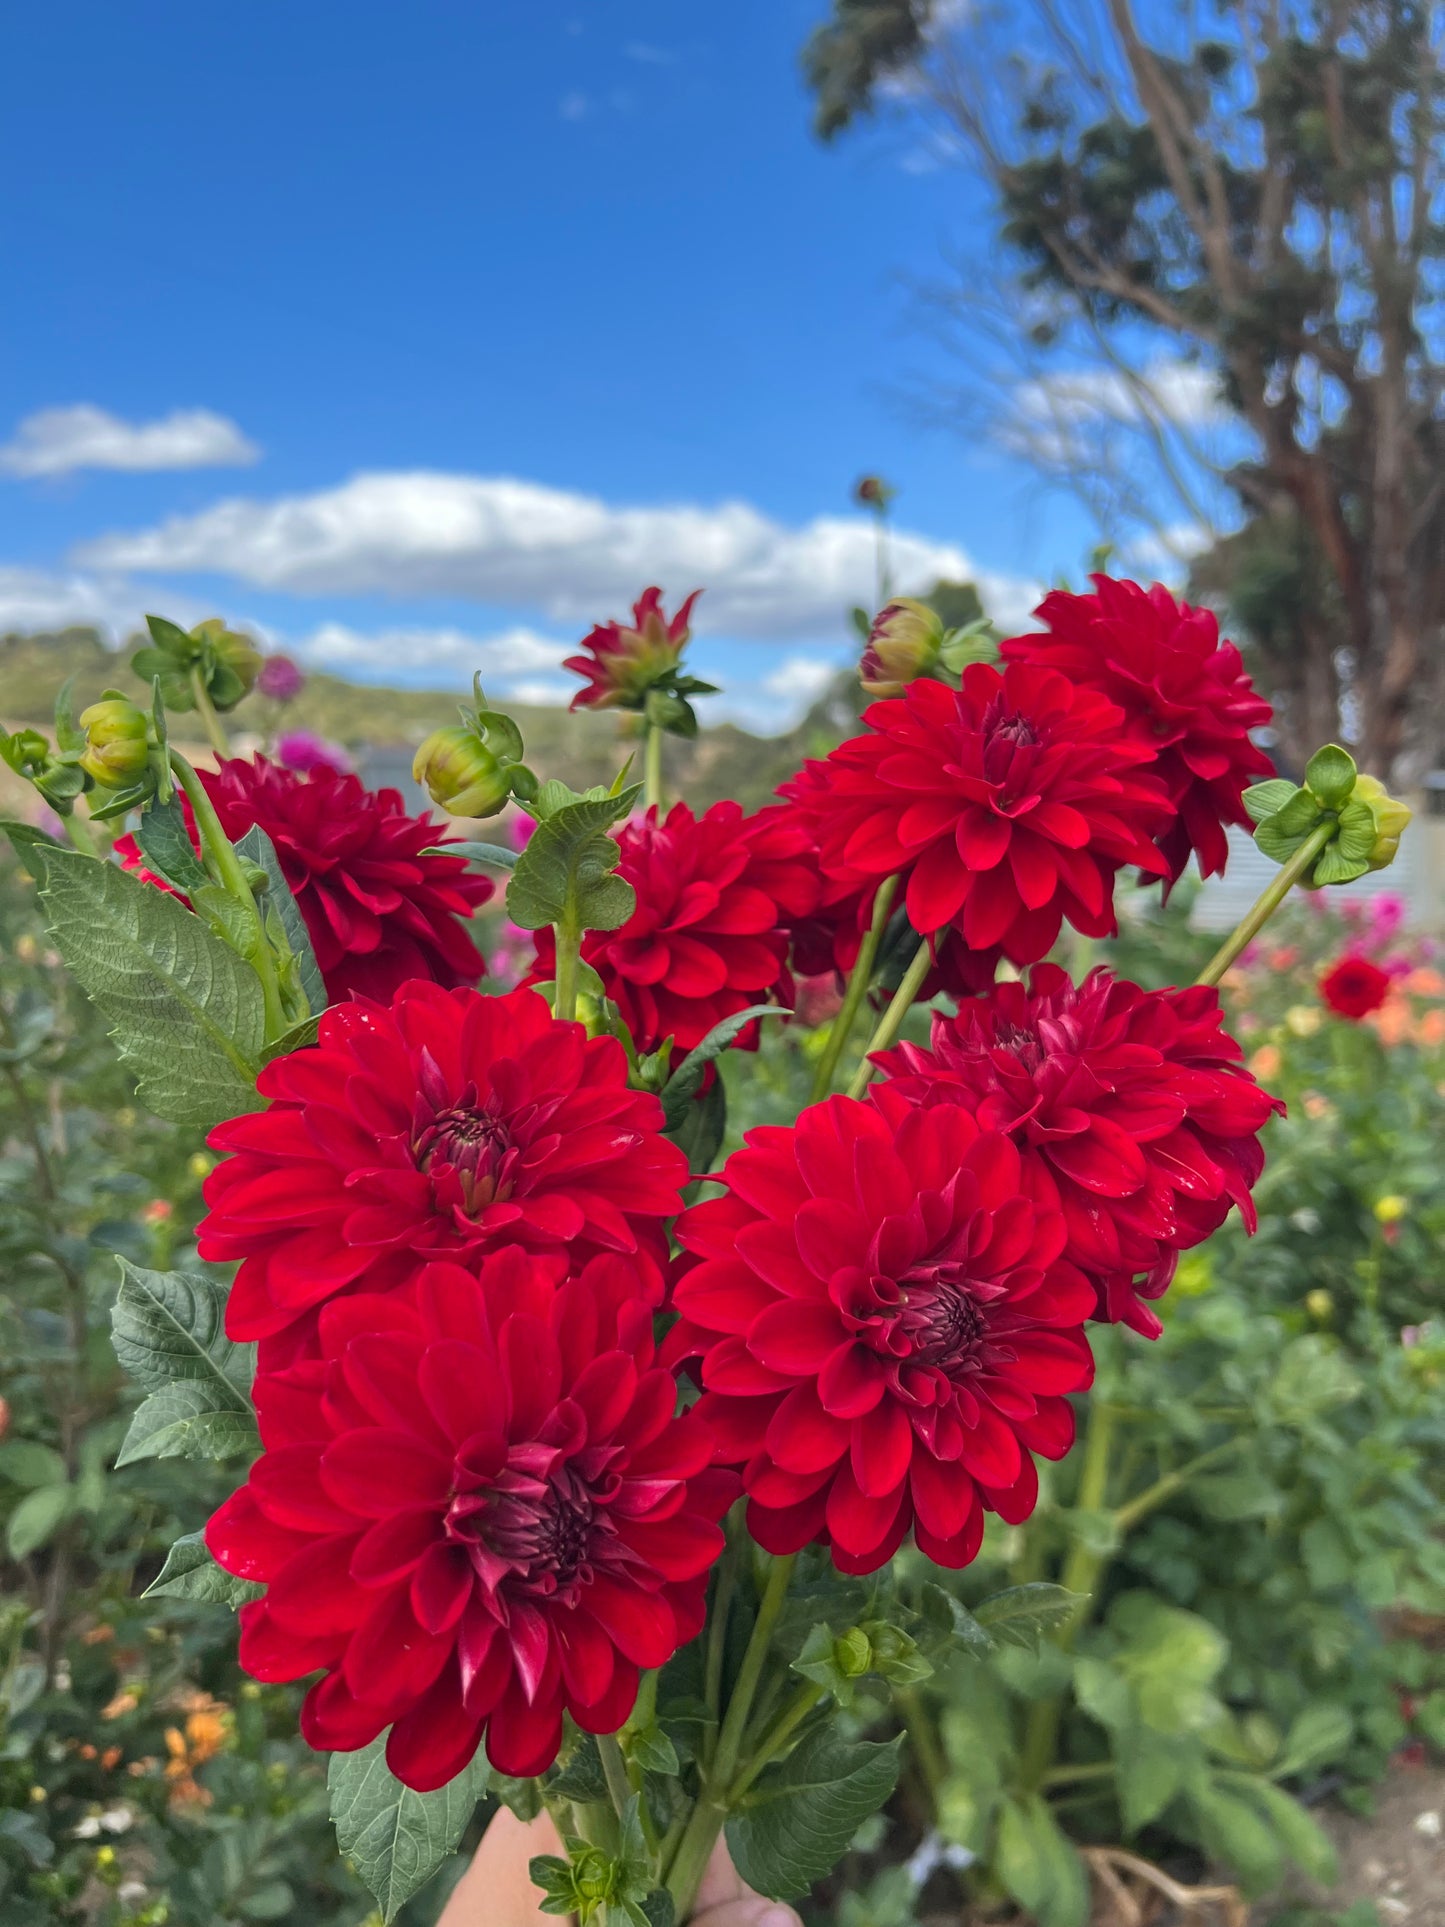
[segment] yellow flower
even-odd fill
[[[1321,1288],[1312,1289],[1306,1296],[1305,1304],[1308,1311],[1318,1322],[1324,1322],[1330,1319],[1334,1308],[1332,1295],[1328,1291]]]
[[[1377,1200],[1373,1208],[1373,1213],[1378,1222],[1385,1224],[1393,1223],[1405,1216],[1408,1210],[1408,1201],[1404,1196],[1397,1194],[1387,1194]]]
[[[201,1152],[196,1152],[189,1158],[187,1168],[190,1175],[195,1178],[202,1180],[208,1176],[214,1167],[215,1160]]]
[[[1320,1030],[1324,1021],[1323,1013],[1317,1006],[1294,1005],[1285,1013],[1285,1024],[1292,1034],[1298,1037],[1305,1038],[1313,1035]]]

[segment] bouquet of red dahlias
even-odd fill
[[[1089,1325],[1121,1322],[1149,1341],[1178,1259],[1237,1208],[1252,1228],[1261,1128],[1279,1105],[1246,1071],[1214,986],[1294,883],[1338,883],[1389,862],[1408,814],[1331,745],[1296,785],[1274,775],[1251,735],[1269,713],[1207,613],[1101,578],[1093,595],[1048,597],[1041,632],[1010,639],[990,662],[976,629],[951,640],[924,604],[889,605],[864,660],[896,692],[766,808],[666,806],[661,739],[695,731],[684,657],[692,598],[669,621],[656,588],[583,642],[581,703],[637,712],[646,780],[579,792],[529,770],[515,723],[476,700],[418,750],[416,772],[440,807],[473,819],[515,802],[534,826],[520,849],[457,840],[351,777],[228,758],[199,771],[169,744],[167,703],[197,708],[215,747],[260,658],[217,622],[189,633],[154,619],[148,709],[119,694],[0,748],[63,817],[73,847],[7,826],[44,899],[55,944],[109,1022],[145,1102],[223,1154],[208,1180],[194,1275],[121,1268],[114,1343],[144,1393],[120,1456],[203,1456],[235,1465],[239,1483],[202,1531],[178,1541],[150,1590],[236,1608],[242,1665],[260,1681],[307,1681],[303,1734],[327,1753],[337,1831],[389,1918],[455,1844],[482,1794],[554,1819],[566,1853],[532,1863],[547,1912],[649,1927],[684,1921],[721,1832],[743,1877],[765,1896],[796,1897],[826,1875],[894,1787],[905,1735],[867,1740],[841,1718],[862,1680],[905,1693],[945,1656],[1068,1626],[1080,1602],[1054,1585],[1025,1585],[966,1610],[945,1577],[973,1561],[991,1520],[1022,1523],[1038,1500],[1038,1461],[1064,1458],[1093,1375]],[[1112,936],[1120,871],[1171,887],[1190,857],[1221,869],[1228,825],[1248,826],[1281,873],[1194,986],[1148,991],[1096,968],[1074,981],[1075,941]],[[832,1019],[812,1035],[813,1101],[755,1129],[715,1168],[727,1133],[725,1051],[768,1049],[803,977],[836,977]],[[537,937],[528,983],[497,994],[462,923],[494,892],[485,870],[503,873],[508,918]],[[106,861],[92,823],[135,822]],[[908,1540],[919,1555],[904,1589],[891,1564]]]

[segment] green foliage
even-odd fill
[[[385,1763],[386,1734],[354,1753],[333,1753],[328,1773],[331,1809],[340,1847],[375,1897],[384,1921],[389,1923],[453,1851],[487,1785],[488,1769],[482,1754],[441,1790],[418,1794],[394,1778]]]
[[[224,1292],[208,1278],[143,1270],[121,1257],[122,1283],[112,1310],[112,1336],[118,1360],[149,1393],[133,1417],[116,1463],[123,1465],[145,1457],[228,1458],[260,1449],[249,1393],[253,1367],[253,1347],[233,1344],[224,1334]]]
[[[574,931],[615,929],[626,922],[635,905],[635,893],[626,881],[615,874],[620,848],[607,830],[626,816],[641,794],[641,785],[590,790],[580,797],[558,782],[543,783],[532,805],[538,825],[518,859],[507,888],[507,913],[513,922],[531,931],[555,924]]]
[[[36,844],[31,849],[42,866],[49,933],[81,986],[108,1021],[122,1061],[135,1072],[143,1099],[161,1118],[203,1127],[257,1107],[255,1083],[264,1044],[264,1002],[256,973],[175,900],[117,867],[50,844]]]
[[[726,1823],[727,1839],[735,1864],[745,1880],[763,1894],[780,1899],[796,1897],[832,1871],[861,1822],[878,1811],[892,1791],[898,1775],[901,1739],[881,1744],[846,1740],[830,1725],[813,1733],[780,1765],[767,1770]]]

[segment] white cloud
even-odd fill
[[[1179,522],[1132,539],[1124,548],[1122,559],[1139,575],[1153,573],[1169,581],[1182,579],[1190,560],[1210,546],[1215,538],[1210,530],[1198,522]]]
[[[1019,383],[998,432],[1005,445],[1021,453],[1058,462],[1083,461],[1088,448],[1087,430],[1099,425],[1136,426],[1153,419],[1195,429],[1214,427],[1232,419],[1220,400],[1215,377],[1198,365],[1176,358],[1160,358],[1131,377],[1113,368],[1062,370]]]
[[[96,405],[79,404],[42,410],[27,417],[19,425],[11,442],[0,448],[0,471],[26,478],[57,476],[84,469],[144,472],[247,465],[259,459],[260,451],[231,420],[206,409],[178,410],[150,423],[128,423]]]
[[[799,527],[779,523],[747,503],[620,507],[593,497],[515,479],[419,471],[364,473],[331,490],[270,500],[238,497],[138,532],[106,535],[77,551],[81,565],[112,571],[224,573],[263,588],[313,594],[448,596],[532,609],[568,624],[624,612],[645,584],[661,582],[671,602],[700,584],[707,589],[698,612],[702,629],[739,637],[798,637],[836,633],[844,609],[874,599],[874,529],[865,517],[819,517]],[[1033,596],[1033,586],[1016,578],[980,574],[962,548],[896,530],[891,541],[895,581],[903,592],[928,588],[937,577],[977,580],[991,610],[1005,619]]]
[[[159,597],[119,578],[57,572],[0,563],[0,634],[57,631],[70,627],[92,627],[111,642],[119,642],[143,630],[145,610],[160,611],[189,626],[215,612],[192,597],[167,591]]]
[[[462,687],[468,685],[474,672],[480,672],[486,686],[518,696],[519,677],[536,677],[539,672],[556,670],[572,646],[521,625],[491,636],[479,637],[454,628],[393,628],[367,635],[338,623],[327,623],[294,644],[294,654],[312,666],[359,679],[418,684],[439,678],[452,678]]]
[[[809,702],[822,692],[836,672],[836,665],[816,658],[795,656],[788,658],[774,671],[763,679],[762,687],[765,692],[786,702]]]

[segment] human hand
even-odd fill
[[[526,1825],[504,1807],[493,1817],[470,1867],[454,1891],[438,1923],[438,1927],[556,1927],[556,1922],[540,1912],[540,1897],[528,1874],[530,1860],[537,1855],[560,1854],[564,1849],[551,1820],[545,1813]],[[704,1878],[691,1919],[692,1927],[802,1927],[799,1917],[791,1907],[759,1897],[741,1881],[720,1839]]]

